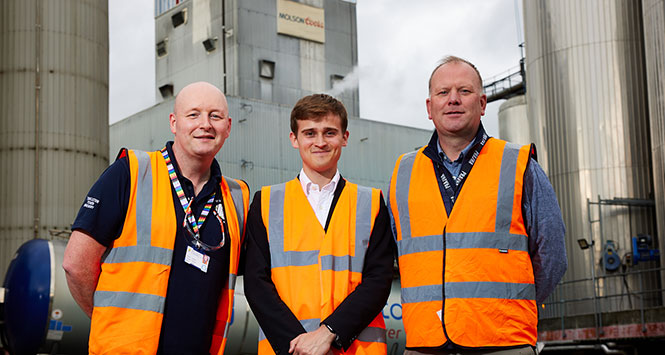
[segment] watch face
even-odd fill
[[[333,334],[335,335],[335,337],[331,345],[335,348],[337,349],[341,349],[342,347],[340,339],[338,334],[334,331],[330,325],[324,323],[323,325],[325,325],[328,330]]]

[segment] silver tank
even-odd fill
[[[0,4],[3,21],[0,32],[0,160],[1,188],[0,197],[0,274],[4,274],[15,250],[25,241],[38,236],[46,236],[52,231],[68,230],[87,191],[108,163],[108,2],[104,0],[85,1],[3,0]]]
[[[651,126],[651,146],[656,214],[656,219],[658,226],[659,246],[665,246],[665,34],[665,0],[642,0],[644,39],[644,46],[647,83],[648,109]],[[661,253],[661,265],[665,264],[665,253]]]
[[[499,138],[505,140],[522,145],[530,144],[532,142],[529,130],[529,123],[527,117],[527,108],[525,95],[518,95],[507,100],[500,105],[498,113],[499,129]]]
[[[616,198],[647,199],[653,196],[650,166],[649,126],[643,50],[641,2],[637,1],[609,0],[558,0],[554,1],[524,1],[528,114],[531,134],[539,149],[539,160],[548,174],[557,194],[567,228],[566,243],[569,265],[564,281],[587,279],[593,276],[603,278],[598,284],[598,296],[620,293],[623,287],[620,277],[605,278],[609,274],[601,261],[608,240],[614,241],[617,254],[625,264],[625,255],[631,251],[630,238],[638,233],[654,234],[655,225],[650,208],[587,204]],[[572,300],[593,296],[591,281],[561,286],[549,301]],[[602,311],[628,309],[634,300],[610,298],[599,301]],[[569,304],[565,313],[588,313],[594,306],[583,301]],[[594,253],[579,248],[577,239],[594,240]],[[655,283],[659,275],[649,274],[642,280],[646,288]],[[632,290],[640,288],[638,279],[628,275],[627,282]],[[553,306],[540,314],[558,316],[560,310]],[[658,267],[652,263],[633,268]],[[646,300],[659,298],[651,293]],[[659,35],[662,42],[662,20]]]

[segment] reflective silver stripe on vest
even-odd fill
[[[447,282],[445,286],[445,291],[446,299],[463,298],[487,298],[510,299],[535,300],[535,284],[519,283],[487,282]],[[442,301],[441,289],[441,285],[428,285],[425,286],[402,288],[402,304],[435,301]]]
[[[269,220],[267,233],[268,233],[269,246],[271,259],[271,268],[289,266],[287,253],[283,252],[284,248],[283,231],[284,228],[283,223],[284,197],[286,183],[279,184],[271,186],[270,190],[269,211]]]
[[[511,250],[522,251],[528,251],[528,243],[527,236],[523,235],[506,233],[478,232],[470,232],[468,233],[446,233],[446,249],[453,249],[482,248]],[[434,251],[441,251],[443,248],[443,239],[441,235],[429,235],[431,236],[414,237],[404,240],[402,240],[397,243],[400,250],[400,255],[405,255],[415,253]]]
[[[163,313],[165,298],[160,296],[146,294],[123,292],[99,291],[95,291],[94,298],[94,307],[116,307],[130,309],[149,311],[160,313]]]
[[[320,319],[316,318],[312,318],[314,319],[310,319],[300,320],[301,325],[302,325],[306,332],[311,332],[317,330],[320,326]],[[265,340],[266,338],[265,334],[262,329],[263,328],[259,327],[259,341]]]
[[[447,282],[445,286],[446,299],[457,298],[487,298],[508,299],[535,300],[535,284],[519,283],[487,282]]]
[[[366,253],[369,243],[369,239],[371,234],[372,212],[372,189],[368,187],[357,185],[357,192],[356,217],[355,246],[354,256],[352,258],[351,272],[362,272]]]
[[[395,189],[396,202],[399,216],[401,235],[402,240],[411,239],[410,212],[408,207],[409,191],[411,176],[415,159],[417,155],[417,151],[415,152],[407,153],[401,159],[396,176]],[[399,255],[402,255],[401,250],[400,251]]]
[[[485,248],[492,249],[501,249],[521,251],[528,251],[528,243],[527,236],[523,235],[506,233],[476,232],[470,232],[468,233],[446,233],[446,248],[449,249],[470,249],[468,248],[479,249]]]
[[[501,164],[498,189],[496,216],[495,227],[495,231],[499,233],[509,233],[512,220],[513,204],[515,193],[515,179],[518,155],[520,147],[511,143],[507,143],[504,148]]]
[[[315,265],[319,263],[319,250],[305,251],[284,251],[284,229],[283,225],[284,215],[284,199],[286,183],[272,186],[270,190],[269,218],[269,244],[271,255],[271,268],[291,266],[300,266]],[[354,256],[343,256],[321,255],[321,270],[329,270],[340,271],[349,270],[353,272],[362,272],[365,254],[367,249],[371,232],[372,206],[372,189],[364,186],[358,186],[358,192],[356,210],[356,240],[354,252]]]
[[[239,183],[233,179],[223,176],[222,178],[225,180],[230,190],[230,192],[236,212],[236,215],[239,227],[240,237],[242,237],[244,229],[244,220],[245,216],[244,211],[244,202],[242,190]]]
[[[110,250],[105,258],[104,263],[116,263],[139,262],[147,262],[165,265],[171,265],[173,251],[169,249],[157,247],[140,245],[142,246],[115,247]]]
[[[357,340],[364,342],[386,343],[386,330],[382,328],[376,327],[367,327],[357,336]]]
[[[134,151],[138,161],[138,175],[136,193],[136,226],[137,246],[150,246],[151,236],[152,201],[152,167],[148,153],[141,151]]]
[[[421,302],[436,301],[442,301],[443,299],[442,292],[443,288],[441,284],[431,285],[412,287],[402,287],[401,292],[401,298],[402,304],[411,303]]]
[[[398,247],[400,252],[399,253],[400,256],[415,253],[434,251],[439,251],[443,250],[443,237],[440,233],[436,235],[432,235],[419,237],[412,237],[407,239],[403,239],[397,242]]]

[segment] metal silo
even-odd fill
[[[540,162],[545,168],[557,194],[567,228],[566,240],[569,266],[564,283],[551,298],[550,302],[566,300],[565,313],[607,312],[634,308],[642,299],[635,292],[654,288],[659,276],[654,272],[639,276],[629,272],[658,266],[658,261],[644,262],[631,267],[631,237],[641,233],[653,235],[655,231],[653,213],[649,127],[642,36],[642,9],[640,1],[606,0],[560,0],[554,1],[524,1],[528,116],[530,121],[532,138],[538,145]],[[541,316],[557,316],[564,313],[554,305],[542,312]],[[660,302],[657,293],[644,293],[644,302]],[[594,244],[591,249],[581,249],[580,238]],[[662,22],[657,36],[662,43]]]
[[[500,138],[517,144],[524,145],[532,143],[529,130],[529,124],[527,116],[527,112],[526,99],[524,95],[518,95],[507,100],[501,104],[498,111],[499,131],[499,136]]]
[[[658,238],[661,249],[665,244],[665,34],[665,0],[642,0],[644,35],[644,45],[648,93],[649,113],[651,128],[651,147],[653,171],[655,210],[658,227]],[[665,263],[665,253],[661,253],[661,265]]]
[[[37,237],[47,237],[55,231],[68,230],[87,191],[95,179],[108,164],[108,4],[106,0],[85,1],[5,0],[0,3],[0,171],[2,179],[0,186],[0,276],[4,274],[10,260],[17,248],[25,241]]]

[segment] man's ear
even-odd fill
[[[173,134],[176,134],[176,117],[174,113],[171,113],[169,116],[170,125],[170,129]]]
[[[296,134],[292,132],[290,132],[289,138],[290,138],[293,148],[298,149],[299,147]]]

